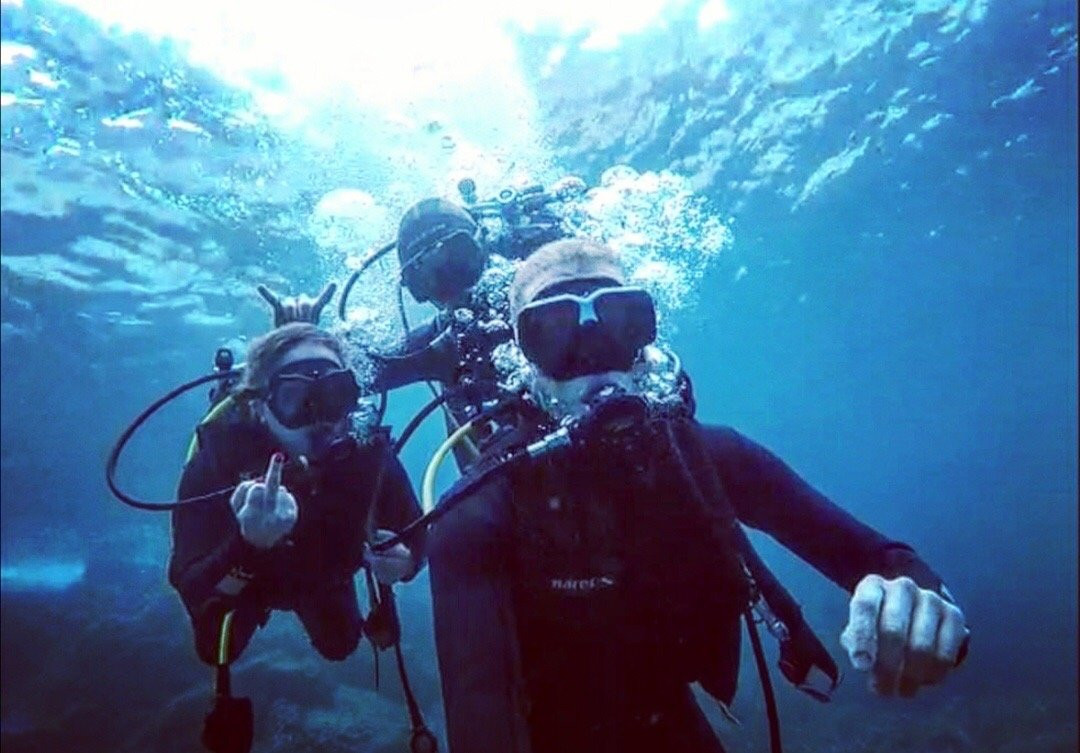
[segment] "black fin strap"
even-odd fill
[[[231,673],[229,664],[216,664],[214,676],[214,696],[231,697]]]
[[[254,739],[253,708],[250,698],[239,698],[231,696],[231,680],[229,654],[233,611],[229,610],[223,617],[219,640],[218,660],[215,665],[214,700],[212,708],[205,718],[201,738],[204,747],[213,753],[249,753]]]

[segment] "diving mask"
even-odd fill
[[[563,381],[586,375],[610,371],[626,371],[630,369],[642,348],[655,340],[657,332],[656,312],[652,297],[640,287],[604,287],[584,296],[564,294],[538,300],[525,306],[518,316],[518,342],[526,357],[544,374],[554,379]]]
[[[448,231],[440,228],[441,233],[433,233],[415,242],[402,253],[403,261],[401,270],[402,282],[418,301],[431,301],[445,305],[457,299],[478,282],[487,261],[486,254],[472,233],[463,229]]]
[[[294,430],[321,422],[334,423],[344,418],[356,408],[361,392],[353,372],[328,359],[308,359],[288,364],[271,378],[266,395],[267,405],[274,416],[284,427]]]

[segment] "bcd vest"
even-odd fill
[[[752,601],[752,586],[737,553],[733,527],[738,525],[694,424],[689,418],[651,421],[631,440],[612,446],[577,448],[571,454],[538,463],[518,473],[514,487],[516,609],[522,631],[536,635],[557,635],[586,644],[591,640],[619,641],[635,664],[655,668],[677,682],[699,681],[716,698],[728,704],[734,694],[739,656],[739,617]]]

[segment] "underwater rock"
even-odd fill
[[[331,705],[312,707],[281,700],[274,703],[269,712],[273,719],[273,732],[269,737],[266,751],[318,750],[328,753],[351,753],[357,749],[376,753],[407,750],[408,732],[404,725],[403,710],[394,703],[372,691],[354,687],[342,686],[335,690]]]
[[[3,659],[0,671],[4,691],[0,699],[0,745],[6,753],[30,753],[77,750],[81,753],[188,753],[199,748],[199,735],[213,695],[209,670],[195,657],[187,614],[165,580],[164,565],[93,558],[81,581],[61,591],[4,592],[2,613]],[[389,656],[383,655],[383,690],[372,690],[371,648],[365,644],[345,662],[329,663],[317,656],[293,615],[275,613],[267,627],[259,631],[233,670],[234,694],[252,698],[255,714],[255,752],[264,753],[302,750],[391,752],[407,750],[408,719]],[[422,641],[419,650],[405,645],[417,697],[430,716],[436,716],[439,696],[433,654]]]

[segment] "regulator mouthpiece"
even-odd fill
[[[588,409],[585,415],[581,420],[578,431],[586,435],[609,434],[617,434],[640,425],[648,418],[648,404],[644,398],[616,385],[607,385],[588,397],[586,401]]]

